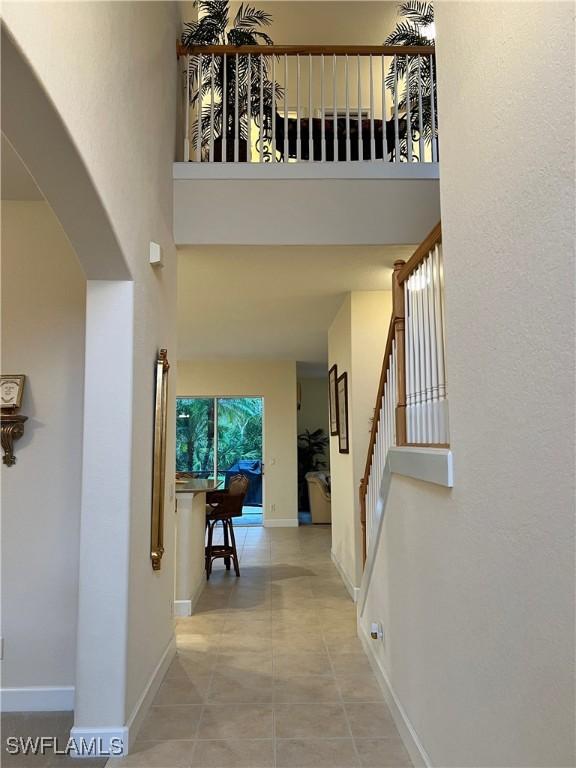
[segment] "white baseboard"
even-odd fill
[[[363,646],[373,671],[383,691],[384,696],[405,747],[415,768],[431,768],[432,764],[429,757],[419,739],[417,734],[390,683],[386,672],[375,652],[374,646],[375,641],[368,637],[359,620],[358,625],[358,633]]]
[[[176,654],[176,642],[174,634],[165,649],[148,683],[135,706],[127,722],[128,738],[128,749],[133,745],[141,725],[170,665]]]
[[[128,753],[128,727],[89,728],[73,727],[70,732],[70,739],[73,739],[76,746],[76,752],[71,753],[73,757],[90,758],[108,756],[119,757]]]
[[[203,570],[202,576],[191,599],[187,600],[174,600],[173,607],[174,617],[187,617],[192,615],[195,607],[206,585],[206,578]]]
[[[96,751],[91,753],[90,756],[120,754],[115,749],[121,740],[123,747],[122,755],[127,755],[135,741],[139,729],[170,664],[176,654],[176,646],[175,637],[173,636],[164,651],[145,688],[135,706],[125,726],[96,728],[73,727],[70,734],[78,746],[83,738],[85,743],[91,743],[96,745]]]
[[[278,518],[266,519],[266,516],[264,519],[263,525],[268,528],[275,527],[281,527],[285,528],[298,527],[299,523],[297,518]]]
[[[173,605],[173,613],[174,617],[187,617],[192,615],[192,600],[174,600]]]
[[[337,557],[333,551],[331,551],[331,558],[347,590],[355,603],[358,601],[358,597],[360,592],[360,588],[354,586],[350,580],[348,575]]]
[[[0,689],[0,711],[7,712],[50,711],[72,711],[74,707],[74,699],[75,689],[73,685],[63,687],[9,687]]]

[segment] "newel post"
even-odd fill
[[[406,407],[405,342],[405,312],[404,289],[403,284],[399,282],[398,275],[405,262],[402,260],[396,260],[394,264],[392,295],[393,304],[394,331],[396,350],[396,374],[397,392],[396,417],[396,442],[398,446],[405,445],[407,441],[406,420]]]

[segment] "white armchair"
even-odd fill
[[[322,472],[308,472],[306,476],[308,487],[312,524],[331,524],[331,497],[326,474]]]

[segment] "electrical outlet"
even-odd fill
[[[380,623],[374,622],[371,625],[371,638],[374,640],[378,640],[383,641],[384,636],[382,626]]]
[[[276,504],[272,503],[274,504],[271,504],[271,511],[273,514],[276,510]]]

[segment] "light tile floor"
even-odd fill
[[[129,757],[107,762],[107,768],[404,768],[411,765],[356,634],[355,608],[330,560],[330,528],[320,526],[307,526],[296,529],[239,528],[237,534],[241,571],[239,580],[219,560],[192,617],[177,620],[177,655],[165,677]],[[65,742],[72,723],[72,713],[3,714],[3,735],[57,735]],[[106,760],[76,759],[53,756],[21,758],[2,755],[2,767],[22,766],[102,768]]]
[[[236,530],[242,576],[238,579],[224,568],[223,561],[215,561],[213,574],[191,618],[177,620],[178,651],[144,723],[131,756],[109,761],[107,768],[401,768],[411,765],[356,634],[355,608],[330,559],[330,528],[308,526],[295,529],[244,528]]]

